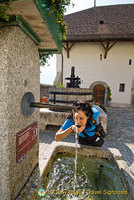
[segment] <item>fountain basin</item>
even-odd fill
[[[98,147],[94,148],[88,146],[82,145],[78,145],[78,155],[88,157],[92,159],[99,159],[100,164],[101,162],[103,166],[107,165],[102,162],[106,161],[110,167],[109,163],[112,163],[110,168],[114,167],[116,168],[112,168],[116,171],[119,176],[116,180],[119,178],[123,187],[117,188],[111,190],[107,188],[105,189],[100,188],[96,189],[92,188],[87,189],[88,194],[90,191],[95,192],[101,193],[96,195],[89,199],[95,198],[103,193],[105,193],[105,198],[107,194],[110,200],[109,196],[115,197],[115,192],[121,193],[125,193],[123,194],[118,194],[115,199],[119,199],[121,200],[121,196],[126,195],[122,197],[123,200],[129,199],[133,199],[133,185],[129,178],[133,176],[132,175],[130,171],[119,152],[116,149],[102,150]],[[27,196],[30,198],[25,198],[26,199],[33,199],[31,200],[37,199],[35,200],[40,199],[40,197],[37,192],[41,188],[46,190],[46,185],[47,179],[50,173],[50,169],[52,168],[54,161],[59,153],[68,153],[72,155],[75,155],[75,144],[63,142],[53,142],[49,151],[46,158],[42,156],[42,161],[39,166],[40,167],[35,169],[35,173],[33,173],[33,177],[31,179],[31,184],[37,186],[35,187],[30,188],[31,185],[29,183],[29,188],[25,189],[25,196],[26,194],[26,189],[27,191]],[[24,192],[22,190],[21,194],[24,199]],[[113,190],[113,192],[110,196],[110,192]],[[55,199],[58,197],[53,197]],[[58,196],[59,199],[61,197],[59,196]],[[98,164],[95,166],[99,166]],[[73,189],[71,189],[72,191],[73,193]],[[44,195],[44,199],[46,199],[45,197]],[[77,197],[76,195],[76,199],[78,199]],[[48,196],[47,199],[49,199]]]

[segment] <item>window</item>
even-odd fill
[[[125,84],[124,83],[120,83],[119,88],[119,92],[125,92]]]
[[[100,20],[100,25],[105,23],[104,22],[103,20]]]
[[[129,59],[129,65],[132,65],[132,61],[133,60]]]

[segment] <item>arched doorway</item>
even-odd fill
[[[93,90],[93,100],[95,103],[104,104],[105,92],[105,87],[99,84],[94,86],[92,92]]]

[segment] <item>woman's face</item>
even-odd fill
[[[78,110],[78,112],[74,112],[73,115],[74,122],[76,123],[78,127],[85,126],[87,122],[87,120],[88,118],[82,110]]]

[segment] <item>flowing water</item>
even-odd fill
[[[45,199],[50,200],[76,200],[74,199],[83,200],[130,200],[131,198],[129,195],[126,185],[120,174],[120,172],[118,168],[115,164],[108,160],[100,158],[83,156],[78,155],[77,160],[77,167],[75,170],[74,163],[76,157],[70,154],[60,153],[57,157],[49,174],[48,179],[44,182],[43,187],[46,191]],[[76,177],[76,169],[77,171],[77,181],[75,181],[75,188],[74,185],[74,177]]]
[[[79,135],[75,134],[75,158],[74,162],[75,166],[75,170],[74,173],[75,171],[74,176],[74,192],[76,190],[77,180],[77,164],[78,150],[78,143],[77,136]]]
[[[75,167],[74,180],[74,192],[76,190],[77,178],[77,161],[78,149],[77,145],[78,147],[78,138],[76,137],[78,137],[77,133],[78,135],[78,131],[77,124],[78,126],[77,115],[79,114],[75,113],[75,119],[76,133],[74,131],[75,137],[75,163],[74,161]]]

